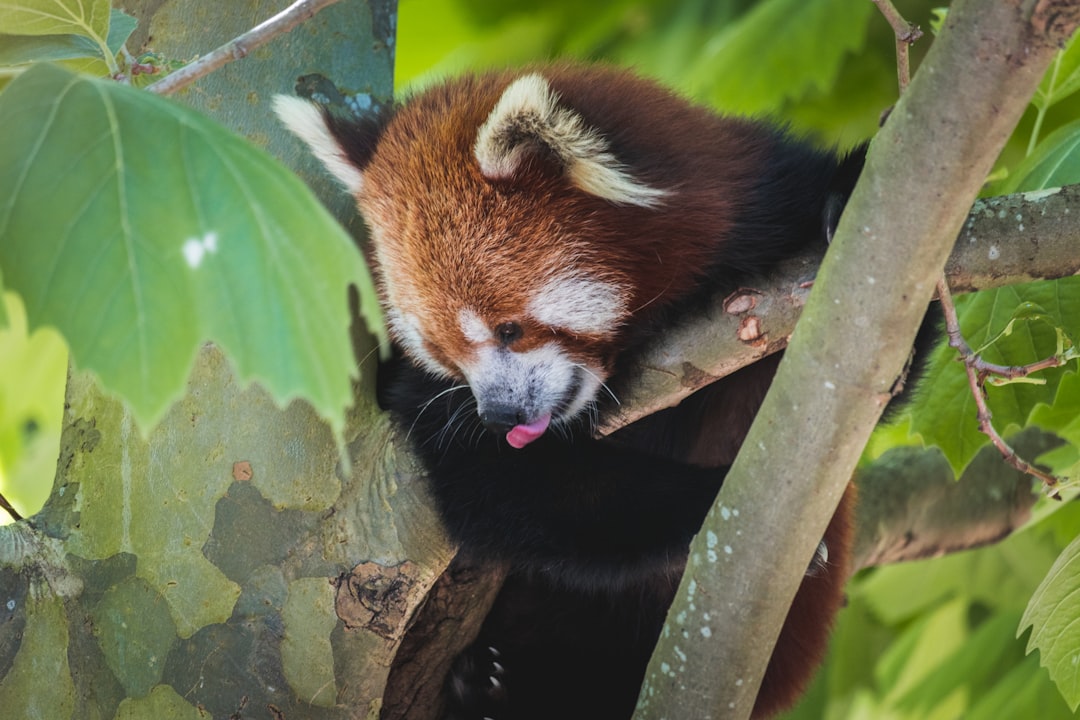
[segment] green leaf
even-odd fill
[[[1073,93],[1080,89],[1080,43],[1077,39],[1080,35],[1074,34],[1065,47],[1056,55],[1055,59],[1047,70],[1032,100],[1032,104],[1041,109],[1045,109],[1059,102]]]
[[[109,0],[0,0],[0,25],[7,33],[15,35],[51,35],[78,34],[90,37],[105,37],[108,33],[111,9]]]
[[[85,35],[73,34],[41,35],[12,35],[0,34],[0,66],[11,66],[35,62],[56,61],[83,58],[102,58],[102,51],[99,44]],[[137,25],[137,19],[119,10],[113,10],[108,30],[107,47],[112,55],[117,54]]]
[[[1061,554],[1033,596],[1020,622],[1018,635],[1031,625],[1032,630],[1027,647],[1029,653],[1036,648],[1040,651],[1041,661],[1073,712],[1080,706],[1080,625],[1075,622],[1080,613],[1080,538],[1076,538]]]
[[[32,334],[27,333],[26,316],[21,302],[15,293],[0,294],[0,309],[6,306],[11,325],[0,330],[0,470],[0,490],[25,518],[35,513],[44,505],[52,486],[61,432],[65,381],[67,370],[67,351],[60,336],[50,328],[42,328]]]
[[[119,52],[121,48],[131,34],[136,29],[138,22],[137,18],[127,14],[121,10],[113,9],[110,15],[110,20],[106,42],[107,46],[114,55]]]
[[[197,348],[209,339],[227,351],[242,379],[260,381],[281,404],[302,395],[340,432],[344,424],[344,408],[352,404],[351,379],[357,369],[349,335],[348,286],[357,285],[367,323],[383,337],[373,287],[360,254],[349,237],[295,176],[261,151],[201,115],[156,96],[114,83],[76,76],[52,66],[36,65],[20,76],[0,96],[0,125],[8,129],[0,145],[0,266],[7,286],[23,295],[31,327],[54,324],[67,340],[76,366],[96,372],[105,386],[129,402],[140,425],[147,428],[180,396]]]
[[[987,689],[985,693],[975,696],[972,707],[964,715],[964,720],[994,720],[1013,719],[1064,720],[1074,718],[1059,695],[1041,674],[1034,658],[1030,656]]]
[[[1080,448],[1080,416],[1075,409],[1080,406],[1080,375],[1070,373],[1064,377],[1059,385],[1053,404],[1036,408],[1031,417],[1031,423],[1054,433],[1069,443],[1075,448]]]
[[[1019,644],[1010,632],[1016,625],[1020,613],[1005,612],[994,615],[980,626],[967,638],[956,646],[951,656],[944,657],[934,670],[925,674],[920,681],[901,694],[896,704],[901,708],[923,716],[938,704],[945,703],[951,694],[959,688],[967,688],[970,695],[978,696],[994,685],[997,676],[1015,664],[1022,656]],[[936,643],[936,638],[932,635],[925,639],[931,643]],[[969,613],[970,608],[965,608],[965,616]],[[966,624],[965,619],[960,619],[961,624]]]
[[[976,293],[956,299],[963,334],[970,346],[981,347],[994,338],[1015,318],[1017,307],[1025,314],[1025,302],[1041,306],[1046,315],[1030,322],[1018,320],[1008,336],[997,338],[982,354],[987,361],[1007,365],[1023,365],[1053,355],[1057,348],[1057,331],[1060,327],[1070,338],[1080,337],[1080,278],[1068,278],[1060,281],[1031,283]],[[911,430],[922,437],[925,442],[941,448],[958,477],[976,452],[988,439],[978,430],[977,411],[963,367],[956,360],[956,352],[943,344],[932,354],[917,397],[911,408]],[[1001,435],[1028,425],[1032,413],[1040,404],[1053,405],[1061,377],[1077,368],[1074,362],[1064,367],[1041,371],[1033,376],[1046,382],[1042,385],[1017,383],[988,388],[988,399],[994,426]]]
[[[969,640],[965,619],[967,608],[965,599],[955,598],[910,625],[883,655],[875,670],[880,686],[889,689],[889,696],[897,700],[910,693],[936,673],[940,673],[945,662]]]
[[[1001,190],[1002,194],[1059,187],[1080,182],[1080,119],[1060,127],[1040,142],[1033,153],[1023,160],[1011,174]]]
[[[707,44],[695,67],[690,70],[690,85],[701,89],[694,93],[726,111],[752,114],[774,109],[784,101],[798,97],[811,90],[825,90],[832,87],[847,54],[861,50],[866,37],[869,19],[874,11],[871,3],[852,3],[845,0],[766,0],[726,27]]]
[[[0,35],[0,65],[11,66],[40,61],[53,61],[98,56],[98,47],[84,36],[71,34],[65,35],[46,35],[34,36]]]

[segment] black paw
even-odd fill
[[[443,720],[499,720],[501,712],[506,707],[507,699],[506,671],[502,663],[499,651],[495,647],[474,645],[463,652],[456,658],[447,679],[447,710]]]

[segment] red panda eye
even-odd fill
[[[507,346],[511,344],[522,337],[524,332],[521,326],[515,322],[505,322],[498,325],[495,329],[495,335],[497,339],[502,345]]]

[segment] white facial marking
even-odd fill
[[[538,321],[548,326],[563,329],[572,333],[605,335],[613,332],[627,313],[620,286],[592,279],[582,274],[576,273],[557,277],[546,282],[528,304],[527,311]]]
[[[535,152],[537,145],[545,146],[558,156],[573,184],[584,191],[613,203],[652,207],[659,205],[668,192],[639,182],[611,152],[607,142],[599,132],[587,126],[581,116],[569,108],[560,107],[557,96],[542,75],[534,73],[520,77],[509,85],[479,131],[474,147],[474,154],[485,177],[496,180],[512,178],[531,152]]]
[[[419,320],[416,316],[402,312],[395,306],[390,306],[387,311],[386,318],[390,333],[398,340],[411,357],[423,367],[436,375],[447,377],[452,375],[451,371],[434,358],[427,350],[424,343]]]
[[[349,160],[345,151],[330,131],[322,111],[316,104],[296,97],[276,94],[272,103],[275,112],[286,127],[308,145],[312,152],[324,165],[345,187],[351,194],[356,194],[361,190],[363,183],[362,172]]]
[[[549,343],[532,350],[517,352],[490,344],[479,347],[473,359],[462,369],[477,401],[479,412],[492,405],[510,406],[518,409],[528,423],[546,414],[551,414],[555,422],[571,419],[583,410],[596,396],[603,378],[603,371],[599,368],[586,368],[572,361],[556,343]]]
[[[493,336],[487,325],[477,313],[468,309],[462,309],[459,313],[458,320],[463,334],[470,342],[478,344],[491,340]]]
[[[200,238],[190,238],[184,242],[182,249],[182,253],[188,265],[194,269],[199,267],[205,256],[215,254],[218,248],[216,231],[209,231]]]

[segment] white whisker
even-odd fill
[[[436,400],[455,391],[469,388],[468,384],[458,384],[445,389],[441,391],[427,401],[421,406],[406,435],[406,441],[410,438],[413,430],[420,418]]]
[[[574,366],[580,369],[591,376],[596,379],[602,389],[613,399],[616,404],[621,405],[621,402],[611,389],[598,375],[585,365],[580,363],[574,363]]]

